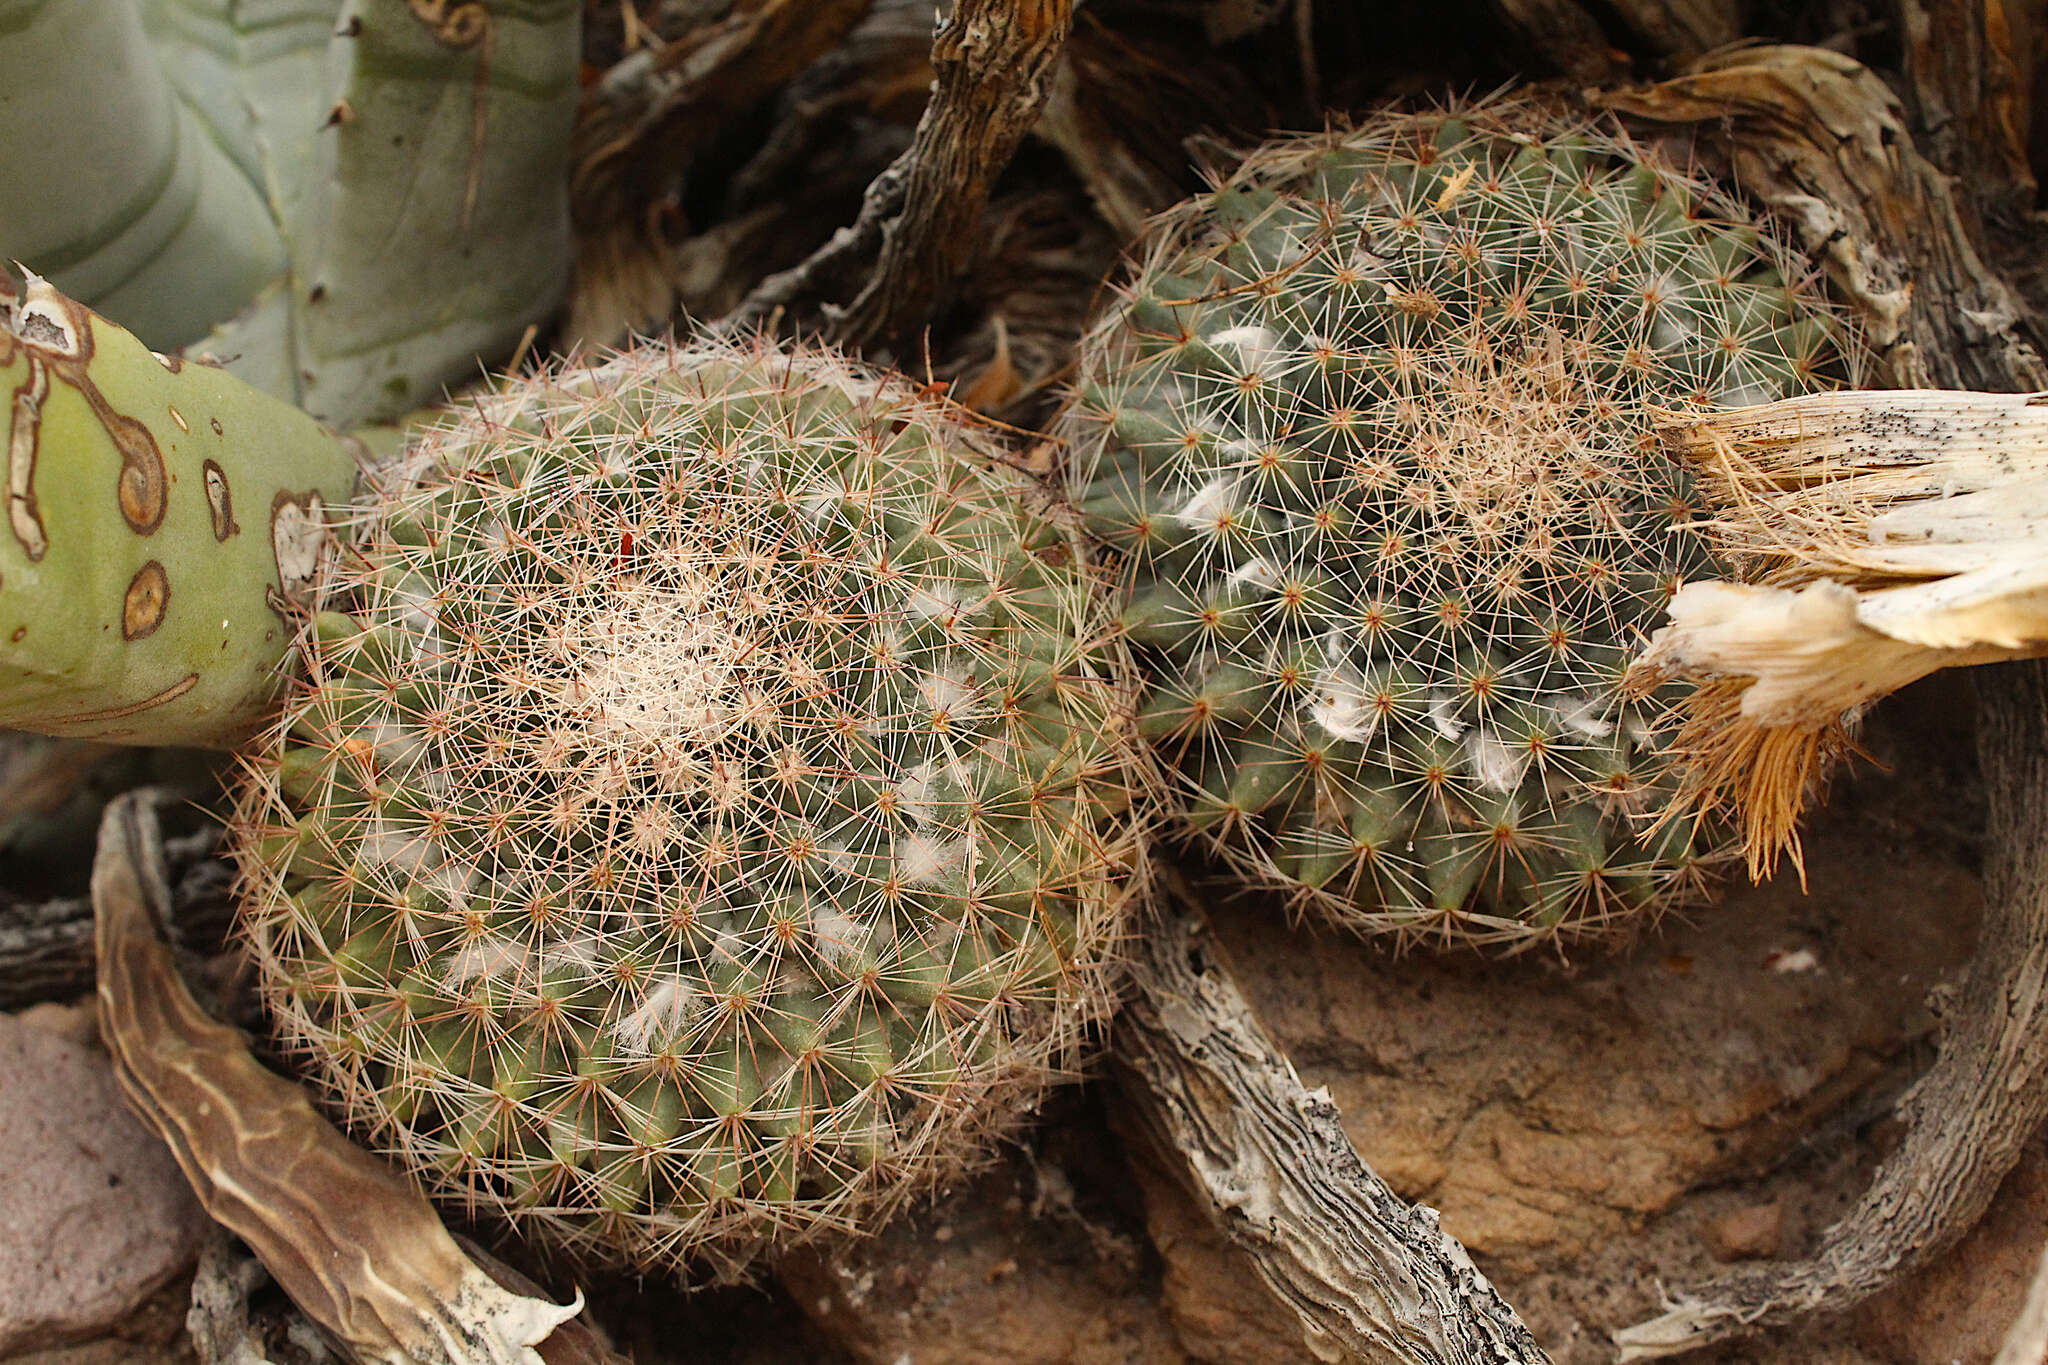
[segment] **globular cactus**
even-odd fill
[[[1139,875],[1133,795],[1142,785],[1125,663],[1079,533],[951,411],[830,355],[703,343],[633,350],[594,369],[516,381],[423,437],[359,505],[328,605],[302,639],[304,679],[267,739],[247,755],[233,823],[250,930],[274,1019],[358,1133],[419,1171],[431,1188],[556,1242],[652,1265],[687,1258],[733,1270],[778,1236],[858,1223],[961,1165],[1057,1073],[1108,1002],[1107,968]]]
[[[1243,875],[1360,932],[1520,945],[1612,925],[1695,885],[1709,841],[1690,819],[1656,822],[1676,783],[1622,674],[1678,582],[1708,570],[1687,481],[1651,434],[1648,409],[1755,403],[1815,387],[1832,352],[1833,325],[1778,246],[1711,187],[1526,97],[1450,112],[1381,115],[1357,128],[1268,145],[1214,190],[1166,215],[1118,302],[1085,338],[1076,399],[1065,421],[1071,487],[1090,529],[1122,557],[1123,625],[1152,679],[1140,724],[1179,774],[1179,818]]]

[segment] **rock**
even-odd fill
[[[89,1048],[94,1047],[99,1039],[95,1003],[90,998],[70,1003],[44,1002],[28,1006],[13,1015],[21,1024],[37,1028]]]
[[[117,1326],[112,1333],[87,1342],[7,1357],[6,1365],[196,1365],[195,1353],[184,1324],[190,1296],[190,1282],[182,1275],[169,1282]]]
[[[1494,962],[1473,955],[1392,954],[1327,933],[1285,930],[1287,906],[1219,895],[1209,902],[1215,942],[1306,1085],[1329,1089],[1361,1154],[1400,1194],[1435,1206],[1560,1365],[1610,1365],[1610,1330],[1657,1314],[1665,1298],[1724,1270],[1714,1254],[1801,1256],[1866,1186],[1879,1155],[1870,1124],[1932,1050],[1928,992],[1968,960],[1979,893],[1969,855],[1942,820],[1974,811],[1967,772],[1930,782],[1940,754],[1969,753],[1967,738],[1933,728],[1909,738],[1927,753],[1886,756],[1915,783],[1879,778],[1844,784],[1807,832],[1807,893],[1792,876],[1759,888],[1730,875],[1722,898],[1614,953],[1593,947]],[[1261,1324],[1268,1306],[1244,1259],[1202,1228],[1205,1215],[1172,1185],[1146,1180],[1149,1224],[1165,1265],[1162,1291],[1186,1349],[1197,1358],[1277,1365],[1302,1359],[1300,1337]],[[1836,1319],[1701,1355],[1700,1365],[1920,1365],[1976,1357],[1932,1345],[1905,1356],[1886,1342],[1914,1340],[1903,1324],[1846,1335]],[[1956,1317],[1996,1339],[2011,1315],[1986,1283],[1917,1289],[1912,1322],[1921,1333],[1939,1333],[1944,1291]],[[2042,1213],[2035,1212],[2031,1245],[2004,1250],[2015,1295],[2038,1252]]]
[[[1319,1365],[1305,1344],[1299,1318],[1264,1286],[1246,1258],[1227,1242],[1189,1191],[1161,1167],[1170,1159],[1162,1154],[1147,1160],[1148,1153],[1134,1146],[1130,1153],[1134,1173],[1145,1195],[1148,1232],[1164,1263],[1162,1302],[1186,1355],[1206,1365]],[[1125,1134],[1127,1142],[1143,1141],[1134,1134]]]
[[[1694,1188],[1768,1166],[1932,1027],[1923,1003],[1929,989],[1967,958],[1977,885],[1954,861],[1901,853],[1881,865],[1868,859],[1866,839],[1823,828],[1808,839],[1809,897],[1790,879],[1762,887],[1729,886],[1725,900],[1621,957],[1588,950],[1569,964],[1535,954],[1506,962],[1411,954],[1399,957],[1333,936],[1276,932],[1285,908],[1234,901],[1213,907],[1217,938],[1233,959],[1245,991],[1310,1088],[1327,1085],[1364,1157],[1398,1192],[1440,1208],[1447,1229],[1500,1270],[1528,1273],[1554,1268],[1623,1237]],[[1774,972],[1766,958],[1796,936],[1823,966],[1810,972]]]
[[[1725,1262],[1749,1259],[1772,1259],[1781,1255],[1785,1218],[1784,1204],[1775,1201],[1767,1203],[1752,1204],[1732,1210],[1709,1221],[1703,1230],[1709,1250],[1717,1260]]]
[[[9,1173],[0,1184],[0,1356],[85,1340],[119,1322],[193,1261],[206,1220],[167,1148],[126,1109],[106,1057],[57,1032],[0,1014],[0,1150],[7,1154]]]

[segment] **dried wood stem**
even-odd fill
[[[800,304],[828,296],[843,281],[850,280],[865,260],[874,255],[886,224],[901,214],[909,170],[915,155],[914,146],[873,179],[865,191],[862,208],[854,223],[838,229],[827,243],[798,265],[764,279],[715,329],[723,335],[741,334],[761,328],[776,329],[781,319],[800,311]]]
[[[1937,1061],[1898,1105],[1908,1132],[1855,1209],[1826,1232],[1819,1248],[1805,1261],[1741,1271],[1684,1296],[1662,1317],[1615,1334],[1624,1361],[1658,1358],[1859,1301],[1891,1285],[1900,1273],[1952,1244],[1978,1220],[2048,1113],[2048,839],[2048,668],[2033,661],[1989,667],[1979,673],[1979,751],[1990,803],[1985,912],[1975,957],[1961,984]]]
[[[1988,267],[1968,231],[1949,178],[1914,149],[1903,108],[1879,76],[1849,58],[1822,49],[1785,46],[1731,50],[1703,60],[1684,76],[1642,88],[1595,96],[1593,102],[1650,124],[1682,127],[1687,145],[1674,153],[1703,152],[1721,163],[1716,169],[1794,230],[1853,310],[1874,371],[1866,381],[1895,388],[1962,388],[2021,393],[2048,387],[2048,369],[2026,337],[2020,304],[2004,280]]]
[[[1980,677],[1980,746],[1993,813],[1987,859],[1987,904],[1976,957],[1961,983],[1938,1060],[1899,1106],[1909,1131],[1858,1206],[1830,1230],[1808,1260],[1742,1271],[1681,1297],[1667,1315],[1615,1334],[1625,1361],[1669,1356],[1813,1312],[1841,1309],[1890,1286],[1901,1273],[1954,1242],[1976,1221],[2048,1112],[2048,823],[2048,677],[2037,662],[1992,667]],[[1948,180],[1914,150],[1900,105],[1877,76],[1837,53],[1783,46],[1730,52],[1703,61],[1687,76],[1602,101],[1636,118],[1687,127],[1745,190],[1794,224],[1856,316],[1886,386],[2029,392],[2048,384],[2016,295],[1984,262]]]
[[[42,902],[0,902],[0,1010],[13,1010],[40,1002],[74,999],[93,991],[95,972],[93,909],[86,898],[61,898]],[[173,880],[171,928],[181,946],[209,950],[224,937],[232,916],[231,875],[225,865],[211,858],[216,839],[212,831],[166,843]]]
[[[2036,187],[2028,155],[2028,86],[2030,77],[2025,14],[2010,14],[2002,0],[1898,0],[1899,29],[1904,42],[1904,83],[1914,109],[1921,148],[1938,164],[1955,177],[1978,206],[1996,218],[2016,223],[2032,210]]]
[[[570,199],[579,227],[578,277],[567,331],[569,338],[607,347],[666,319],[675,296],[659,219],[700,149],[721,130],[838,44],[869,10],[873,0],[729,0],[722,11],[658,46],[643,49],[618,63],[592,90],[578,119]]]
[[[817,304],[827,337],[850,348],[901,345],[933,314],[969,254],[993,184],[1035,121],[1046,98],[1054,65],[1071,26],[1073,0],[961,0],[935,30],[932,52],[935,86],[911,147],[869,186],[858,218],[802,264],[763,281],[718,327],[727,334],[806,317],[808,305]],[[839,292],[871,254],[875,262],[859,292],[842,307]]]
[[[97,935],[99,1026],[128,1101],[171,1150],[207,1213],[250,1246],[294,1302],[360,1361],[392,1365],[550,1365],[546,1340],[577,1341],[582,1298],[567,1307],[503,1288],[465,1256],[422,1196],[405,1180],[346,1139],[315,1111],[299,1087],[260,1066],[240,1033],[208,1016],[187,989],[163,935],[171,903],[154,801],[158,794],[145,789],[123,795],[106,807],[92,878]],[[558,1347],[557,1362],[589,1362],[590,1351]]]
[[[1113,1048],[1126,1097],[1159,1151],[1186,1163],[1180,1174],[1208,1207],[1219,1230],[1246,1255],[1266,1286],[1299,1317],[1305,1342],[1316,1358],[1384,1365],[1535,1365],[1550,1359],[1430,1208],[1404,1202],[1371,1171],[1350,1142],[1327,1091],[1308,1091],[1236,987],[1184,880],[1168,871],[1169,904],[1141,938],[1131,970],[1136,990],[1115,1025]]]

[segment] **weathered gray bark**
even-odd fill
[[[1124,1096],[1163,1160],[1170,1163],[1272,1292],[1298,1315],[1306,1345],[1317,1358],[1385,1365],[1534,1365],[1550,1359],[1430,1208],[1404,1202],[1367,1167],[1342,1128],[1336,1106],[1325,1091],[1308,1091],[1238,990],[1179,879],[1168,874],[1175,893],[1143,936],[1132,965],[1134,992],[1114,1026],[1113,1050]]]
[[[1990,806],[1986,849],[1985,906],[1975,958],[1954,995],[1938,1060],[1897,1107],[1908,1131],[1857,1206],[1826,1232],[1818,1249],[1804,1261],[1737,1272],[1682,1297],[1668,1314],[1615,1335],[1624,1361],[1662,1357],[1820,1310],[1843,1307],[1883,1290],[1906,1269],[1947,1247],[1977,1222],[2048,1112],[2048,837],[2048,665],[2028,660],[1979,670],[1979,750]]]
[[[165,932],[173,904],[156,810],[161,793],[143,789],[120,796],[106,807],[92,873],[98,975],[99,1030],[131,1108],[165,1141],[207,1213],[248,1245],[294,1302],[355,1359],[428,1365],[621,1365],[575,1318],[583,1299],[565,1307],[503,1283],[467,1258],[418,1189],[350,1141],[315,1111],[302,1089],[258,1064],[241,1032],[208,1016],[182,980]]]
[[[1938,387],[2021,393],[2048,387],[2048,371],[2026,335],[2021,304],[2009,286],[1988,267],[1945,174],[1915,150],[1903,107],[1874,72],[1837,53],[1804,47],[1758,47],[1719,54],[1672,81],[1598,96],[1595,102],[1628,116],[1650,136],[1676,128],[1685,144],[1675,155],[1697,150],[1716,162],[1723,178],[1793,229],[1849,307],[1873,362],[1861,382],[1878,387]]]
[[[858,219],[802,264],[765,280],[719,326],[728,333],[804,320],[812,307],[820,308],[827,337],[851,348],[903,345],[936,310],[975,243],[975,230],[996,178],[1008,163],[1045,104],[1056,59],[1072,25],[1072,0],[960,0],[936,29],[932,49],[935,86],[911,147],[869,186]],[[854,277],[865,280],[849,302],[836,292]]]
[[[0,1010],[15,1009],[39,1002],[74,999],[93,990],[95,971],[93,910],[87,898],[70,898],[39,902],[0,902]],[[231,875],[225,865],[211,858],[214,841],[209,835],[192,839],[168,841],[168,855],[173,881],[171,924],[181,946],[210,949],[220,943],[232,918]]]

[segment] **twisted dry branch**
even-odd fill
[[[726,335],[808,321],[816,307],[828,339],[848,347],[901,346],[934,313],[972,248],[991,189],[1045,104],[1055,63],[1071,27],[1073,0],[961,0],[935,30],[932,52],[935,86],[910,148],[870,183],[858,218],[805,261],[764,281],[718,326]],[[871,255],[875,262],[855,297],[841,305],[841,291]]]
[[[1113,1046],[1124,1092],[1155,1147],[1184,1161],[1180,1173],[1227,1239],[1248,1257],[1263,1283],[1297,1315],[1307,1347],[1318,1359],[1397,1365],[1547,1365],[1549,1357],[1430,1208],[1404,1202],[1367,1166],[1347,1136],[1326,1090],[1308,1091],[1235,985],[1183,878],[1167,873],[1168,902],[1135,950],[1133,994],[1115,1024]]]

